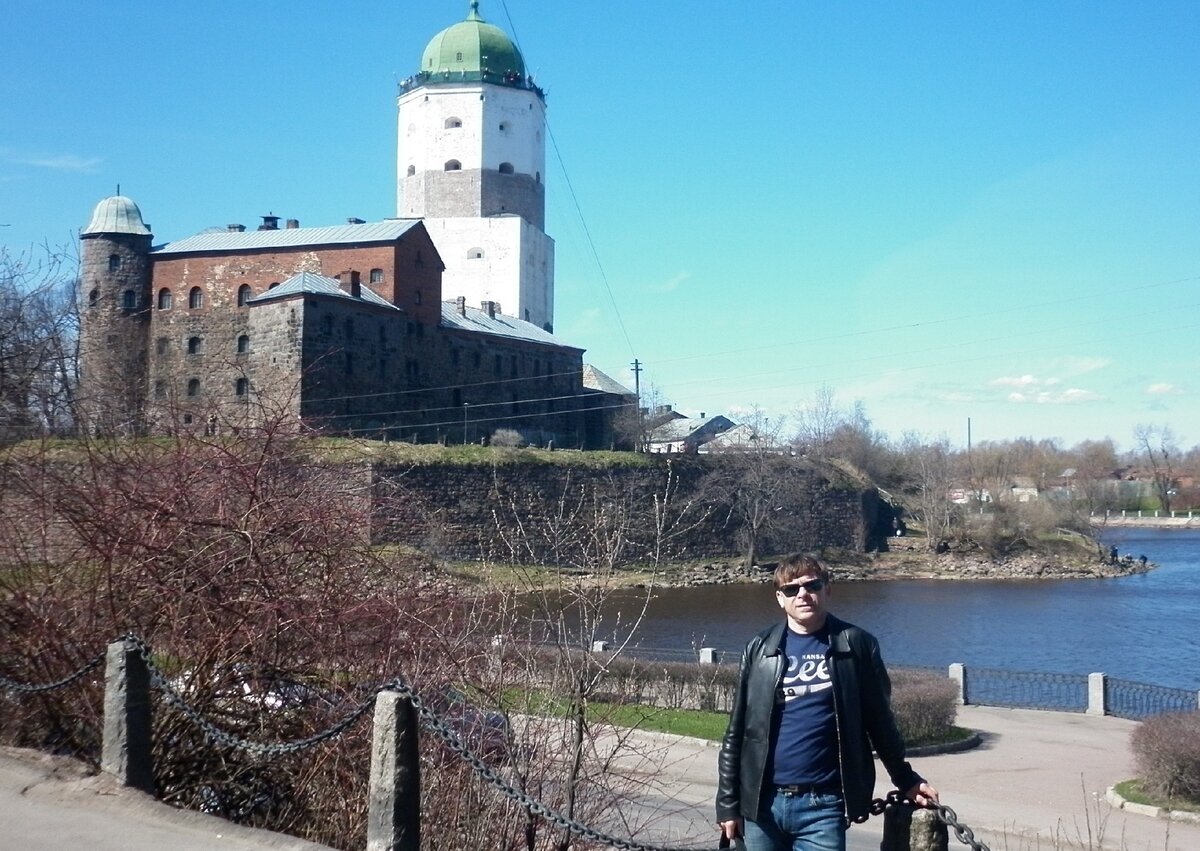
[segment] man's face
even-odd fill
[[[776,590],[776,598],[794,630],[803,633],[815,632],[823,626],[826,618],[830,593],[829,583],[811,574],[806,574],[796,579],[790,580],[781,587]]]

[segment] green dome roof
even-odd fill
[[[454,74],[472,75],[481,74],[500,77],[524,78],[525,66],[520,51],[503,30],[483,21],[478,12],[478,0],[472,0],[467,19],[440,32],[431,39],[422,56],[420,73],[430,74],[448,71]]]

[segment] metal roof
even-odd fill
[[[516,318],[498,313],[492,318],[482,310],[469,307],[465,307],[466,315],[460,315],[456,301],[443,301],[441,305],[441,323],[443,327],[488,334],[542,344],[552,345],[564,348],[579,349],[563,342],[552,334],[533,324]]]
[[[155,256],[199,252],[226,252],[250,250],[380,242],[388,242],[396,240],[420,223],[420,219],[388,219],[380,222],[322,227],[245,231],[211,230],[169,243],[152,251]]]
[[[636,394],[591,364],[583,364],[582,383],[584,388],[609,394],[632,397]]]
[[[356,298],[342,288],[336,279],[305,271],[297,274],[264,293],[249,300],[249,304],[257,304],[292,296],[313,294],[340,297],[368,303],[399,311],[400,309],[365,286],[360,288],[360,296]]]
[[[135,202],[126,196],[117,195],[104,199],[98,203],[87,226],[82,230],[82,235],[103,234],[125,234],[148,235],[152,232],[144,224],[140,210]]]

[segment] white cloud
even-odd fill
[[[692,277],[690,272],[686,271],[681,271],[653,289],[658,292],[666,293],[675,291],[683,282]]]
[[[1182,389],[1173,384],[1164,382],[1160,382],[1149,385],[1144,391],[1146,395],[1158,396],[1175,395],[1180,395],[1184,393]]]
[[[1038,379],[1031,375],[1026,374],[1018,377],[1002,377],[994,379],[989,383],[993,386],[1008,387],[1027,387],[1036,386],[1041,383]]]
[[[1008,401],[1020,404],[1074,404],[1101,400],[1105,397],[1092,391],[1076,388],[1072,388],[1061,391],[1039,390],[1031,392],[1012,392],[1007,397]]]
[[[4,150],[4,157],[10,162],[58,171],[89,173],[95,172],[104,160],[98,157],[83,157],[72,154],[41,156],[20,156]]]

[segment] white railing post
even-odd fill
[[[966,678],[966,671],[963,663],[953,663],[949,665],[949,676],[957,685],[958,692],[957,701],[959,705],[967,705]]]
[[[1105,692],[1106,674],[1099,672],[1093,672],[1088,675],[1088,702],[1086,714],[1090,715],[1103,716],[1107,714],[1107,708],[1105,698]]]

